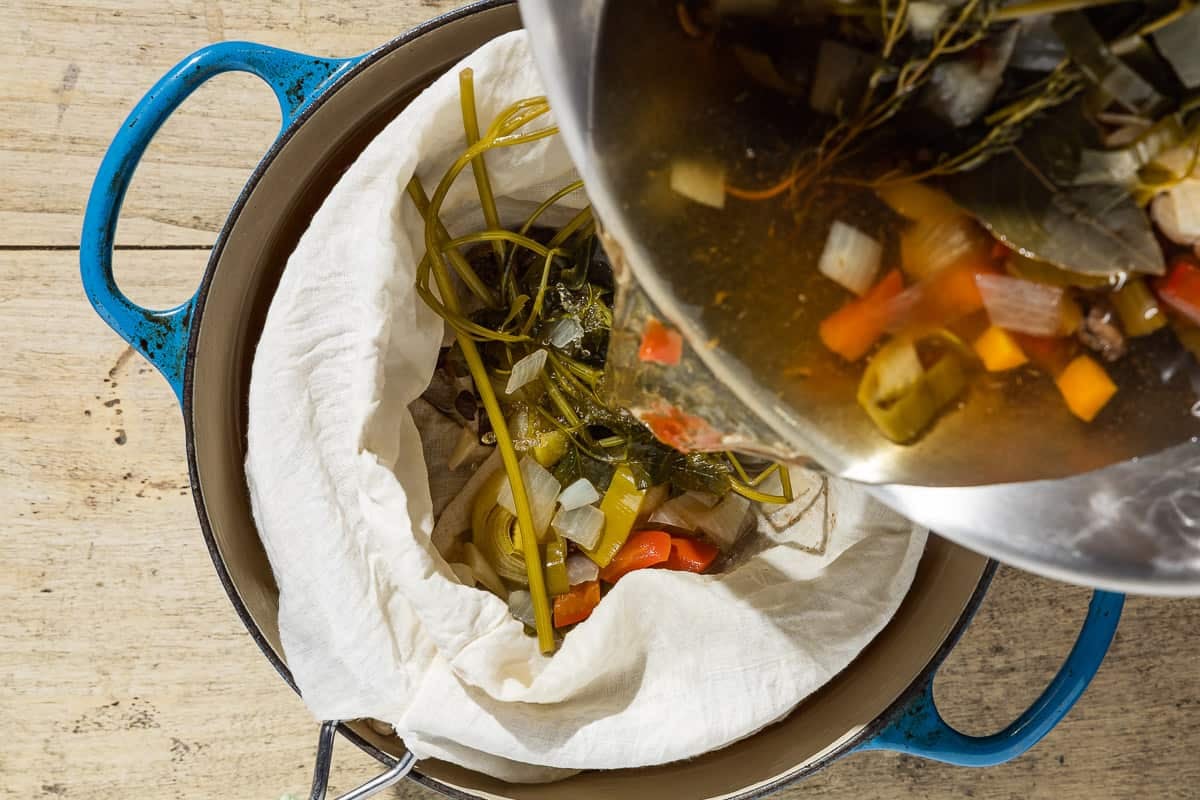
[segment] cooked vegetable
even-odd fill
[[[562,511],[571,511],[575,509],[593,504],[601,499],[593,484],[587,478],[579,478],[564,489],[558,499]]]
[[[555,597],[553,603],[553,623],[555,628],[561,628],[580,623],[587,619],[599,604],[601,599],[600,585],[598,581],[593,581],[570,587],[570,591],[566,594]]]
[[[894,442],[903,443],[910,441],[925,429],[944,408],[961,394],[966,387],[966,377],[957,355],[946,349],[929,368],[906,391],[893,398],[880,398],[878,389],[882,372],[891,359],[907,359],[906,349],[912,344],[902,339],[884,346],[869,363],[859,386],[857,400],[882,433]]]
[[[614,584],[622,577],[632,571],[652,567],[667,562],[671,553],[672,539],[670,534],[663,531],[645,530],[632,533],[609,563],[600,570],[600,579],[607,583]]]
[[[639,513],[639,520],[647,518],[660,508],[670,498],[671,490],[671,485],[668,483],[660,483],[647,488]]]
[[[669,558],[664,565],[666,569],[699,573],[703,573],[713,564],[720,552],[718,548],[707,542],[693,538],[677,537],[672,537]]]
[[[698,203],[722,210],[725,204],[725,176],[723,168],[716,164],[680,159],[671,163],[669,179],[671,189],[678,194]]]
[[[566,565],[567,553],[567,547],[566,540],[555,535],[545,544],[545,558],[544,562],[547,591],[552,596],[562,595],[568,592],[571,586]]]
[[[638,488],[636,479],[627,465],[621,465],[615,471],[610,485],[601,503],[600,509],[605,516],[605,527],[599,542],[593,547],[583,547],[583,552],[602,568],[608,565],[627,540],[638,517],[645,494],[644,490]]]
[[[1166,315],[1160,308],[1155,297],[1142,279],[1134,278],[1127,281],[1123,287],[1112,294],[1110,298],[1113,307],[1120,319],[1122,329],[1127,336],[1134,337],[1144,336],[1163,328],[1167,323]]]
[[[566,565],[569,585],[574,586],[579,584],[597,580],[599,575],[599,568],[592,560],[581,554],[575,553],[567,557]]]
[[[531,628],[536,627],[536,618],[533,611],[532,595],[527,590],[517,590],[508,595],[508,605],[510,614],[525,625]]]
[[[731,492],[705,513],[698,518],[696,527],[723,548],[728,549],[746,532],[750,521],[749,513],[750,500],[737,493]]]
[[[979,275],[975,279],[992,324],[1010,331],[1037,336],[1050,336],[1062,333],[1063,326],[1063,289],[1017,278],[996,275]]]
[[[1156,197],[1151,205],[1153,218],[1162,234],[1175,243],[1187,246],[1200,242],[1200,180],[1193,178],[1186,178]]]
[[[890,303],[903,289],[903,280],[899,270],[892,270],[861,298],[848,303],[820,323],[819,336],[826,347],[848,361],[856,361],[864,356],[883,334],[890,318]]]
[[[857,295],[864,295],[874,282],[880,264],[882,248],[879,242],[855,228],[840,221],[835,221],[830,230],[818,267],[820,272]]]
[[[1174,310],[1181,314],[1193,323],[1200,324],[1200,268],[1188,257],[1180,257],[1173,262],[1171,269],[1167,276],[1157,282],[1155,288],[1160,299]]]
[[[650,515],[649,520],[651,524],[667,526],[683,530],[698,530],[700,522],[705,516],[720,500],[716,496],[698,492],[689,492],[674,498],[671,498]]]
[[[959,207],[947,193],[919,181],[895,181],[882,184],[875,189],[877,196],[894,211],[911,221],[936,220],[948,217],[953,218],[961,218],[969,222],[965,212]]]
[[[986,369],[991,372],[1002,372],[1027,364],[1028,359],[1014,338],[1002,328],[992,325],[974,341],[973,347]]]
[[[645,363],[652,363],[668,366],[676,365],[681,361],[683,350],[683,339],[679,332],[662,324],[659,320],[651,318],[646,321],[638,354],[639,360]]]
[[[1103,368],[1087,355],[1081,355],[1072,360],[1057,378],[1056,383],[1070,411],[1085,422],[1091,422],[1117,391],[1117,388]]]
[[[534,527],[533,532],[538,541],[542,539],[553,517],[561,486],[555,477],[532,456],[523,456],[519,464],[520,473],[527,489],[530,508]],[[504,481],[500,487],[495,501],[500,507],[511,514],[516,515],[516,508],[513,489],[511,481]]]
[[[548,354],[545,349],[537,349],[514,364],[505,390],[506,394],[510,395],[537,379],[544,368]]]
[[[902,265],[906,275],[918,280],[931,277],[943,270],[967,262],[979,262],[986,254],[989,242],[976,223],[964,214],[940,214],[919,218],[902,233],[900,240]]]
[[[560,510],[553,519],[552,526],[559,535],[583,548],[595,548],[598,544],[606,523],[605,513],[589,504],[569,510]]]

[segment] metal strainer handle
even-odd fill
[[[312,787],[309,795],[310,800],[326,800],[336,732],[340,721],[328,721],[321,724]],[[403,780],[414,768],[416,759],[411,752],[405,752],[390,769],[346,793],[339,796],[336,800],[360,800],[371,797]]]

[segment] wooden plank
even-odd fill
[[[66,246],[77,243],[82,213],[99,160],[130,109],[152,84],[181,58],[204,44],[225,39],[245,39],[326,56],[349,56],[368,51],[423,20],[462,4],[449,0],[342,2],[335,0],[193,0],[171,3],[129,2],[55,2],[20,0],[0,5],[0,67],[6,79],[0,91],[0,245]],[[211,244],[243,183],[278,131],[279,110],[269,90],[252,76],[219,76],[179,109],[152,144],[134,180],[119,230],[119,244]]]
[[[95,800],[161,796],[275,798],[285,791],[303,794],[314,752],[314,722],[257,651],[223,595],[200,537],[189,492],[178,409],[164,381],[100,322],[79,295],[73,253],[0,253],[0,422],[0,507],[5,511],[0,541],[0,719],[19,721],[0,753],[0,797],[86,797]],[[886,754],[863,754],[835,765],[780,797],[849,800],[946,797],[1004,798],[1194,797],[1200,769],[1195,753],[1200,734],[1200,671],[1195,670],[1195,602],[1133,599],[1109,661],[1075,711],[1040,747],[1012,764],[988,770],[964,770]],[[973,734],[1007,724],[1039,692],[1071,645],[1088,593],[1003,569],[983,609],[944,671],[937,691],[948,718]],[[205,253],[122,253],[130,280],[149,296],[180,297],[193,287]],[[374,764],[344,744],[335,771],[342,789],[372,774]],[[392,797],[429,798],[437,796],[411,783]]]

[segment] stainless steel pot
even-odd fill
[[[245,480],[246,400],[254,349],[278,280],[290,253],[333,184],[373,137],[435,76],[484,42],[520,24],[513,4],[489,0],[440,17],[357,59],[322,59],[248,43],[224,43],[201,49],[168,73],[135,108],[114,141],[100,169],[89,202],[80,250],[84,286],[96,310],[120,335],[162,371],[182,404],[190,476],[201,528],[224,587],[255,642],[293,689],[278,631],[279,594],[252,519]],[[965,765],[982,766],[1008,760],[1034,745],[1068,711],[1097,670],[1114,632],[1123,598],[1097,592],[1079,640],[1059,675],[1036,703],[1010,727],[992,737],[967,737],[953,730],[937,714],[930,689],[935,671],[978,607],[995,566],[985,558],[934,536],[929,542],[910,592],[893,620],[852,665],[780,722],[743,741],[691,761],[648,769],[585,773],[553,785],[511,785],[444,762],[422,762],[417,769],[400,740],[379,734],[364,721],[323,724],[313,798],[324,798],[335,728],[387,767],[386,773],[345,797],[366,797],[405,776],[452,797],[545,800],[567,796],[581,800],[610,797],[757,798],[857,750],[892,749]],[[197,294],[172,310],[154,311],[136,306],[114,285],[111,248],[122,199],[145,146],[173,110],[206,79],[231,69],[252,72],[272,86],[283,108],[283,131],[240,195],[216,243]]]

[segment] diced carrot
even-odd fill
[[[1005,330],[996,326],[991,326],[980,336],[974,341],[973,346],[987,370],[993,372],[1005,371],[1023,365],[1029,361],[1027,357],[1013,337]]]
[[[615,583],[623,576],[632,571],[651,567],[667,562],[671,554],[672,538],[669,533],[659,530],[645,530],[632,533],[608,565],[600,570],[600,578],[608,583]]]
[[[1041,337],[1015,333],[1011,333],[1018,345],[1032,363],[1052,377],[1058,376],[1066,367],[1074,354],[1076,347],[1075,340],[1067,338]]]
[[[888,302],[903,290],[903,277],[899,270],[892,270],[862,297],[851,301],[822,321],[819,326],[819,335],[825,347],[849,361],[855,361],[863,357],[883,334],[888,323]]]
[[[682,537],[672,537],[670,556],[664,565],[665,569],[702,573],[713,563],[720,551],[716,546],[706,541]]]
[[[658,440],[678,451],[686,453],[714,450],[719,450],[725,437],[722,433],[701,417],[686,413],[677,407],[662,404],[652,409],[640,413],[639,417]]]
[[[651,317],[646,322],[638,354],[639,360],[646,363],[655,363],[667,366],[677,365],[681,361],[683,350],[683,339],[679,332],[666,326],[658,320]]]
[[[1072,413],[1086,422],[1091,422],[1117,391],[1117,387],[1105,371],[1097,362],[1087,355],[1080,355],[1070,362],[1056,380],[1056,384]]]
[[[918,329],[946,326],[983,308],[983,301],[976,282],[976,277],[981,274],[992,274],[996,271],[988,262],[980,260],[968,262],[944,269],[917,284],[911,289],[916,299],[904,313],[903,323],[908,327]]]
[[[553,614],[555,627],[560,628],[579,623],[587,619],[600,602],[601,597],[599,580],[574,585],[567,594],[559,595],[554,598]]]
[[[1174,260],[1167,275],[1156,281],[1155,288],[1162,301],[1194,323],[1200,324],[1200,268],[1193,259],[1187,256],[1180,256]]]

